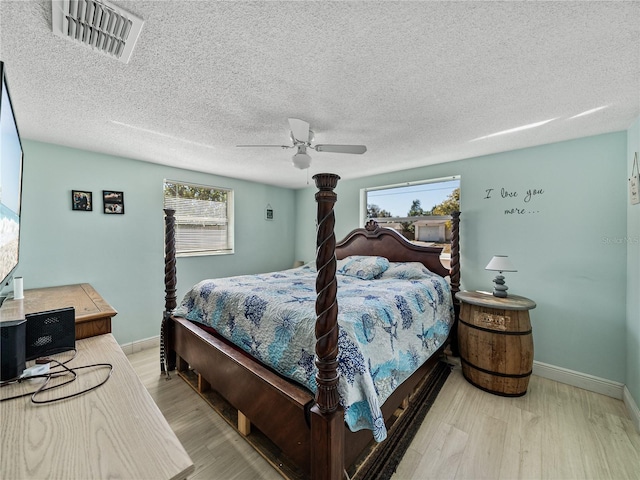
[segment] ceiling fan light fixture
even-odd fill
[[[293,164],[296,168],[303,170],[309,168],[311,163],[311,157],[307,153],[303,152],[299,152],[294,154],[292,158]]]

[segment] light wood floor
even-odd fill
[[[457,366],[448,379],[394,476],[394,480],[415,479],[631,479],[640,480],[640,434],[635,430],[622,401],[538,377],[532,376],[527,395],[519,398],[500,397],[481,391],[466,382]],[[159,375],[159,349],[150,349],[127,356],[195,464],[196,470],[190,479],[280,479],[279,474],[230,427],[181,379],[173,374],[169,382]]]

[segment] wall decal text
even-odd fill
[[[522,202],[517,206],[511,206],[503,211],[505,215],[517,215],[536,214],[541,212],[535,208],[536,199],[545,193],[544,189],[540,188],[532,188],[522,191],[501,187],[500,189],[490,188],[485,189],[485,195],[483,199],[488,200],[505,200]]]

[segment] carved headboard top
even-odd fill
[[[444,277],[449,275],[448,269],[443,266],[440,260],[442,248],[422,246],[411,243],[404,237],[394,230],[385,227],[381,227],[373,220],[369,220],[364,228],[359,228],[352,231],[341,241],[336,244],[336,258],[339,260],[352,255],[382,256],[393,262],[420,262],[431,271]]]

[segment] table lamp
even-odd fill
[[[495,287],[494,285],[493,295],[497,297],[504,298],[508,297],[507,292],[508,288],[505,284],[504,279],[503,272],[515,272],[517,271],[513,266],[507,256],[501,255],[495,255],[484,269],[492,271],[497,271],[500,273],[494,278]]]

